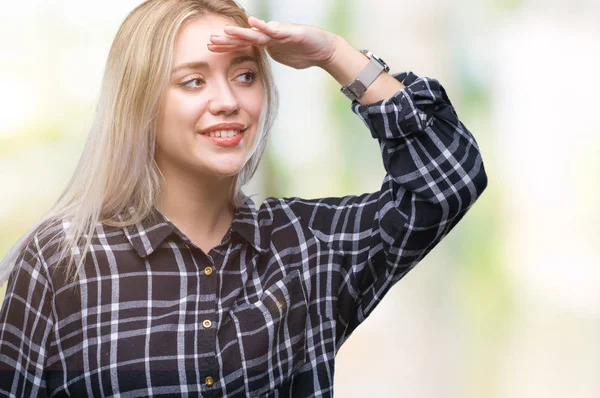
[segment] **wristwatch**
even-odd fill
[[[373,53],[365,49],[359,51],[368,58],[371,60],[360,73],[356,80],[347,85],[341,87],[341,91],[351,100],[357,100],[367,89],[379,75],[382,71],[389,72],[389,66],[379,57]]]

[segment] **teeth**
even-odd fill
[[[220,130],[222,131],[217,131],[204,134],[212,137],[232,137],[241,133],[240,132],[239,130]]]

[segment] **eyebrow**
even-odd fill
[[[172,71],[172,75],[179,71],[183,69],[195,69],[208,68],[210,67],[208,63],[203,61],[196,61],[192,62],[186,63],[176,66]],[[242,55],[232,58],[230,64],[231,66],[240,64],[249,61],[253,62],[258,64],[257,60],[254,56],[246,55]]]

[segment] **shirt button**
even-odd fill
[[[211,376],[207,376],[205,379],[205,384],[210,387],[211,386],[214,384],[214,380]]]
[[[206,275],[211,275],[213,271],[212,268],[213,267],[205,267],[204,271]]]
[[[210,328],[212,324],[213,323],[209,320],[204,320],[203,322],[203,326],[206,328]]]

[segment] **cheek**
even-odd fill
[[[162,117],[162,130],[167,131],[176,126],[178,129],[185,128],[193,129],[194,128],[199,117],[203,110],[203,102],[200,98],[188,95],[172,90],[165,98]]]
[[[240,106],[249,114],[258,121],[258,118],[262,109],[265,104],[263,97],[263,91],[261,90],[255,92],[250,95],[246,95],[241,97],[240,102]]]
[[[173,90],[168,92],[163,98],[161,114],[157,135],[157,144],[160,152],[179,152],[183,146],[190,146],[190,137],[193,138],[193,132],[196,127],[199,116],[202,112],[202,105],[198,99],[191,96],[186,96]]]

